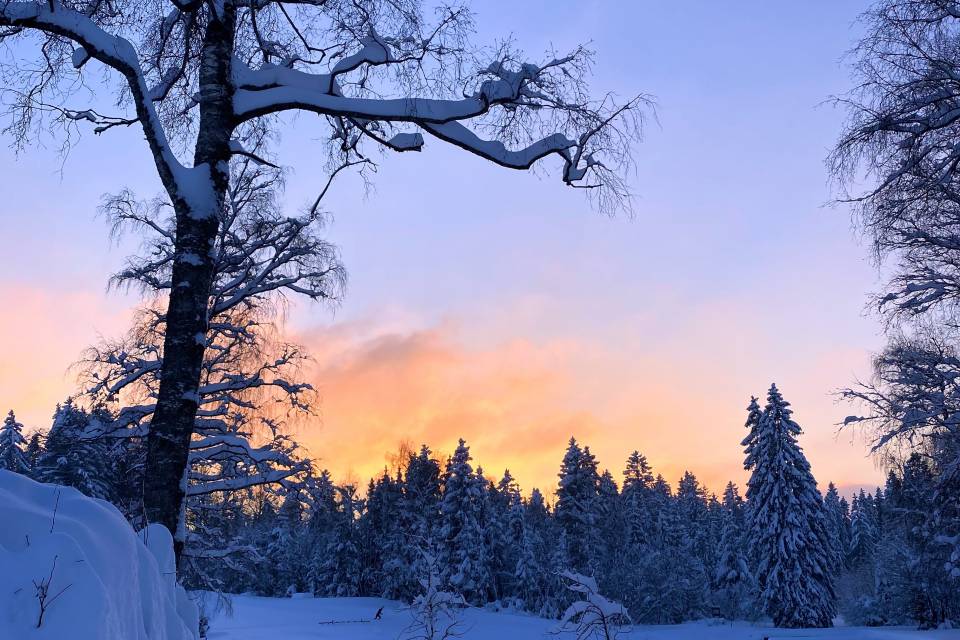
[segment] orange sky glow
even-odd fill
[[[764,394],[769,381],[755,377],[752,367],[738,363],[738,358],[754,362],[769,342],[748,348],[745,336],[754,329],[719,310],[698,330],[647,342],[644,330],[617,349],[568,337],[551,340],[506,339],[468,346],[456,321],[405,332],[357,323],[340,325],[300,335],[317,360],[309,376],[322,394],[320,419],[299,428],[299,436],[317,459],[337,475],[364,481],[379,471],[401,442],[429,444],[441,457],[450,453],[459,437],[465,437],[486,475],[499,477],[507,467],[528,491],[533,485],[551,492],[567,440],[572,436],[591,447],[601,465],[619,478],[626,456],[635,448],[647,455],[655,470],[673,483],[689,468],[712,490],[719,491],[728,480],[744,484],[739,443],[749,393]],[[806,432],[801,441],[823,486],[829,479],[845,487],[876,484],[881,476],[860,439],[835,427],[846,411],[821,386],[833,371],[862,367],[867,355],[859,351],[825,352],[808,368],[792,372],[777,380]],[[706,359],[695,356],[705,345],[713,348]],[[737,406],[729,403],[730,396],[743,398]]]
[[[294,432],[310,454],[339,478],[363,483],[384,468],[402,441],[417,447],[426,442],[442,460],[463,436],[487,476],[498,477],[508,467],[527,492],[535,486],[552,493],[563,451],[570,436],[591,447],[601,465],[619,478],[626,455],[635,448],[646,454],[655,470],[673,483],[689,468],[714,492],[730,480],[744,485],[740,441],[745,407],[751,393],[763,394],[770,381],[755,372],[784,370],[776,379],[805,431],[801,439],[821,486],[831,480],[847,488],[879,484],[882,476],[859,437],[838,431],[835,425],[849,410],[835,401],[823,384],[841,372],[863,369],[869,358],[863,350],[829,350],[805,355],[799,366],[782,362],[778,341],[729,304],[714,304],[692,315],[701,319],[670,326],[652,316],[628,318],[623,327],[597,341],[563,335],[538,339],[473,334],[463,320],[451,319],[429,326],[357,320],[304,329],[292,336],[307,346],[315,361],[304,374],[319,391],[318,416],[295,423]],[[130,315],[121,304],[104,305],[102,295],[87,293],[68,294],[66,308],[55,294],[24,287],[5,287],[0,296],[18,302],[19,314],[0,314],[0,400],[12,405],[28,428],[48,426],[54,404],[76,390],[69,366],[96,336],[121,332]],[[502,311],[504,318],[537,317],[530,302]],[[83,322],[61,323],[64,308]]]

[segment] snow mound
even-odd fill
[[[74,489],[38,483],[18,474],[0,469],[0,639],[55,640],[197,640],[197,609],[176,582],[171,537],[164,527],[153,525],[137,535],[123,517],[110,503],[86,497]],[[46,599],[42,619],[39,593],[45,589]]]

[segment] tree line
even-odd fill
[[[784,627],[828,626],[839,611],[849,623],[874,625],[915,623],[931,628],[960,616],[960,600],[948,564],[951,548],[938,528],[937,486],[941,471],[918,451],[890,469],[885,487],[855,495],[849,503],[831,482],[822,497],[796,438],[801,432],[778,388],[772,386],[763,409],[755,398],[748,406],[744,447],[750,477],[744,497],[732,481],[716,496],[689,471],[673,486],[637,451],[630,454],[618,476],[601,468],[590,448],[571,438],[561,462],[556,489],[546,494],[535,488],[526,495],[508,470],[495,479],[474,465],[468,444],[462,440],[451,456],[441,459],[425,445],[417,451],[401,451],[396,467],[370,480],[365,488],[335,482],[329,473],[303,460],[299,472],[279,483],[242,485],[235,489],[196,495],[185,515],[187,534],[182,578],[189,587],[277,596],[306,591],[319,596],[373,596],[412,601],[420,594],[425,575],[473,605],[515,609],[557,619],[573,597],[561,578],[571,572],[595,579],[602,594],[622,604],[636,623],[674,623],[711,616],[746,620],[768,616]],[[0,464],[43,481],[68,485],[117,504],[133,523],[143,516],[137,493],[142,490],[143,450],[136,438],[86,439],[92,424],[109,419],[102,409],[89,412],[68,401],[59,407],[46,438],[35,432],[28,440],[11,411],[0,432]]]

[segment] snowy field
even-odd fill
[[[397,640],[410,622],[409,613],[403,605],[392,601],[368,598],[265,598],[249,596],[232,596],[233,615],[221,614],[214,618],[208,640]],[[619,636],[624,640],[752,640],[790,638],[826,638],[840,640],[859,640],[960,639],[960,630],[918,631],[908,628],[838,628],[819,630],[783,630],[740,623],[733,625],[702,622],[668,626],[641,626]],[[552,634],[554,622],[529,616],[469,609],[464,616],[464,640],[539,640],[545,638],[560,640],[575,640],[574,633]],[[322,623],[371,619],[380,607],[384,607],[382,620],[371,622],[340,622],[329,624]]]

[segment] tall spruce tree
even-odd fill
[[[490,579],[485,549],[482,516],[485,488],[483,480],[474,471],[470,463],[472,457],[464,440],[460,439],[458,446],[447,465],[444,481],[443,497],[440,506],[440,528],[438,536],[440,547],[439,561],[444,572],[444,580],[472,604],[483,604]]]
[[[650,524],[650,495],[654,482],[654,477],[646,457],[634,450],[628,458],[623,474],[624,478],[621,498],[624,504],[623,510],[627,537],[630,545],[638,546],[649,542],[652,535],[652,528]]]
[[[746,455],[750,455],[756,442],[759,425],[762,414],[757,398],[752,395],[747,408],[748,415],[744,425],[748,432],[747,437],[746,435],[740,444],[744,447]]]
[[[858,495],[854,495],[851,511],[851,535],[847,553],[847,563],[849,567],[857,569],[872,563],[874,551],[879,535],[874,498],[861,488]]]
[[[834,575],[838,575],[843,570],[848,538],[846,517],[839,493],[834,483],[830,482],[823,501],[824,507],[825,525],[829,542],[828,550],[831,568]]]
[[[363,572],[361,553],[361,543],[356,525],[357,518],[364,508],[364,501],[357,494],[356,486],[348,485],[336,487],[337,502],[335,509],[331,515],[330,535],[326,538],[326,544],[320,555],[315,557],[318,561],[309,573],[308,579],[312,584],[314,594],[323,596],[352,597],[360,595]]]
[[[751,474],[747,490],[749,545],[757,561],[757,577],[760,588],[760,604],[778,627],[830,627],[836,611],[835,596],[829,556],[829,539],[826,531],[822,501],[809,465],[797,441],[801,428],[791,417],[792,412],[775,385],[771,385],[764,410],[755,431],[755,437],[745,445],[747,452],[745,467]]]
[[[556,521],[563,534],[567,568],[585,575],[595,575],[599,536],[597,531],[599,480],[595,459],[588,448],[581,448],[575,439],[571,438],[561,465],[555,514]]]
[[[407,544],[402,527],[401,509],[402,497],[402,481],[394,478],[385,470],[376,483],[371,483],[367,498],[366,511],[361,522],[364,533],[361,540],[368,549],[367,558],[367,574],[364,581],[374,595],[391,599],[397,599],[403,596],[406,577],[406,563],[405,552]]]
[[[409,602],[423,590],[418,578],[429,573],[429,569],[421,566],[427,557],[436,557],[436,552],[441,493],[441,475],[440,464],[426,445],[422,445],[419,453],[410,455],[403,473],[402,493],[400,515],[402,533],[404,537],[402,571],[403,575],[400,597]]]

